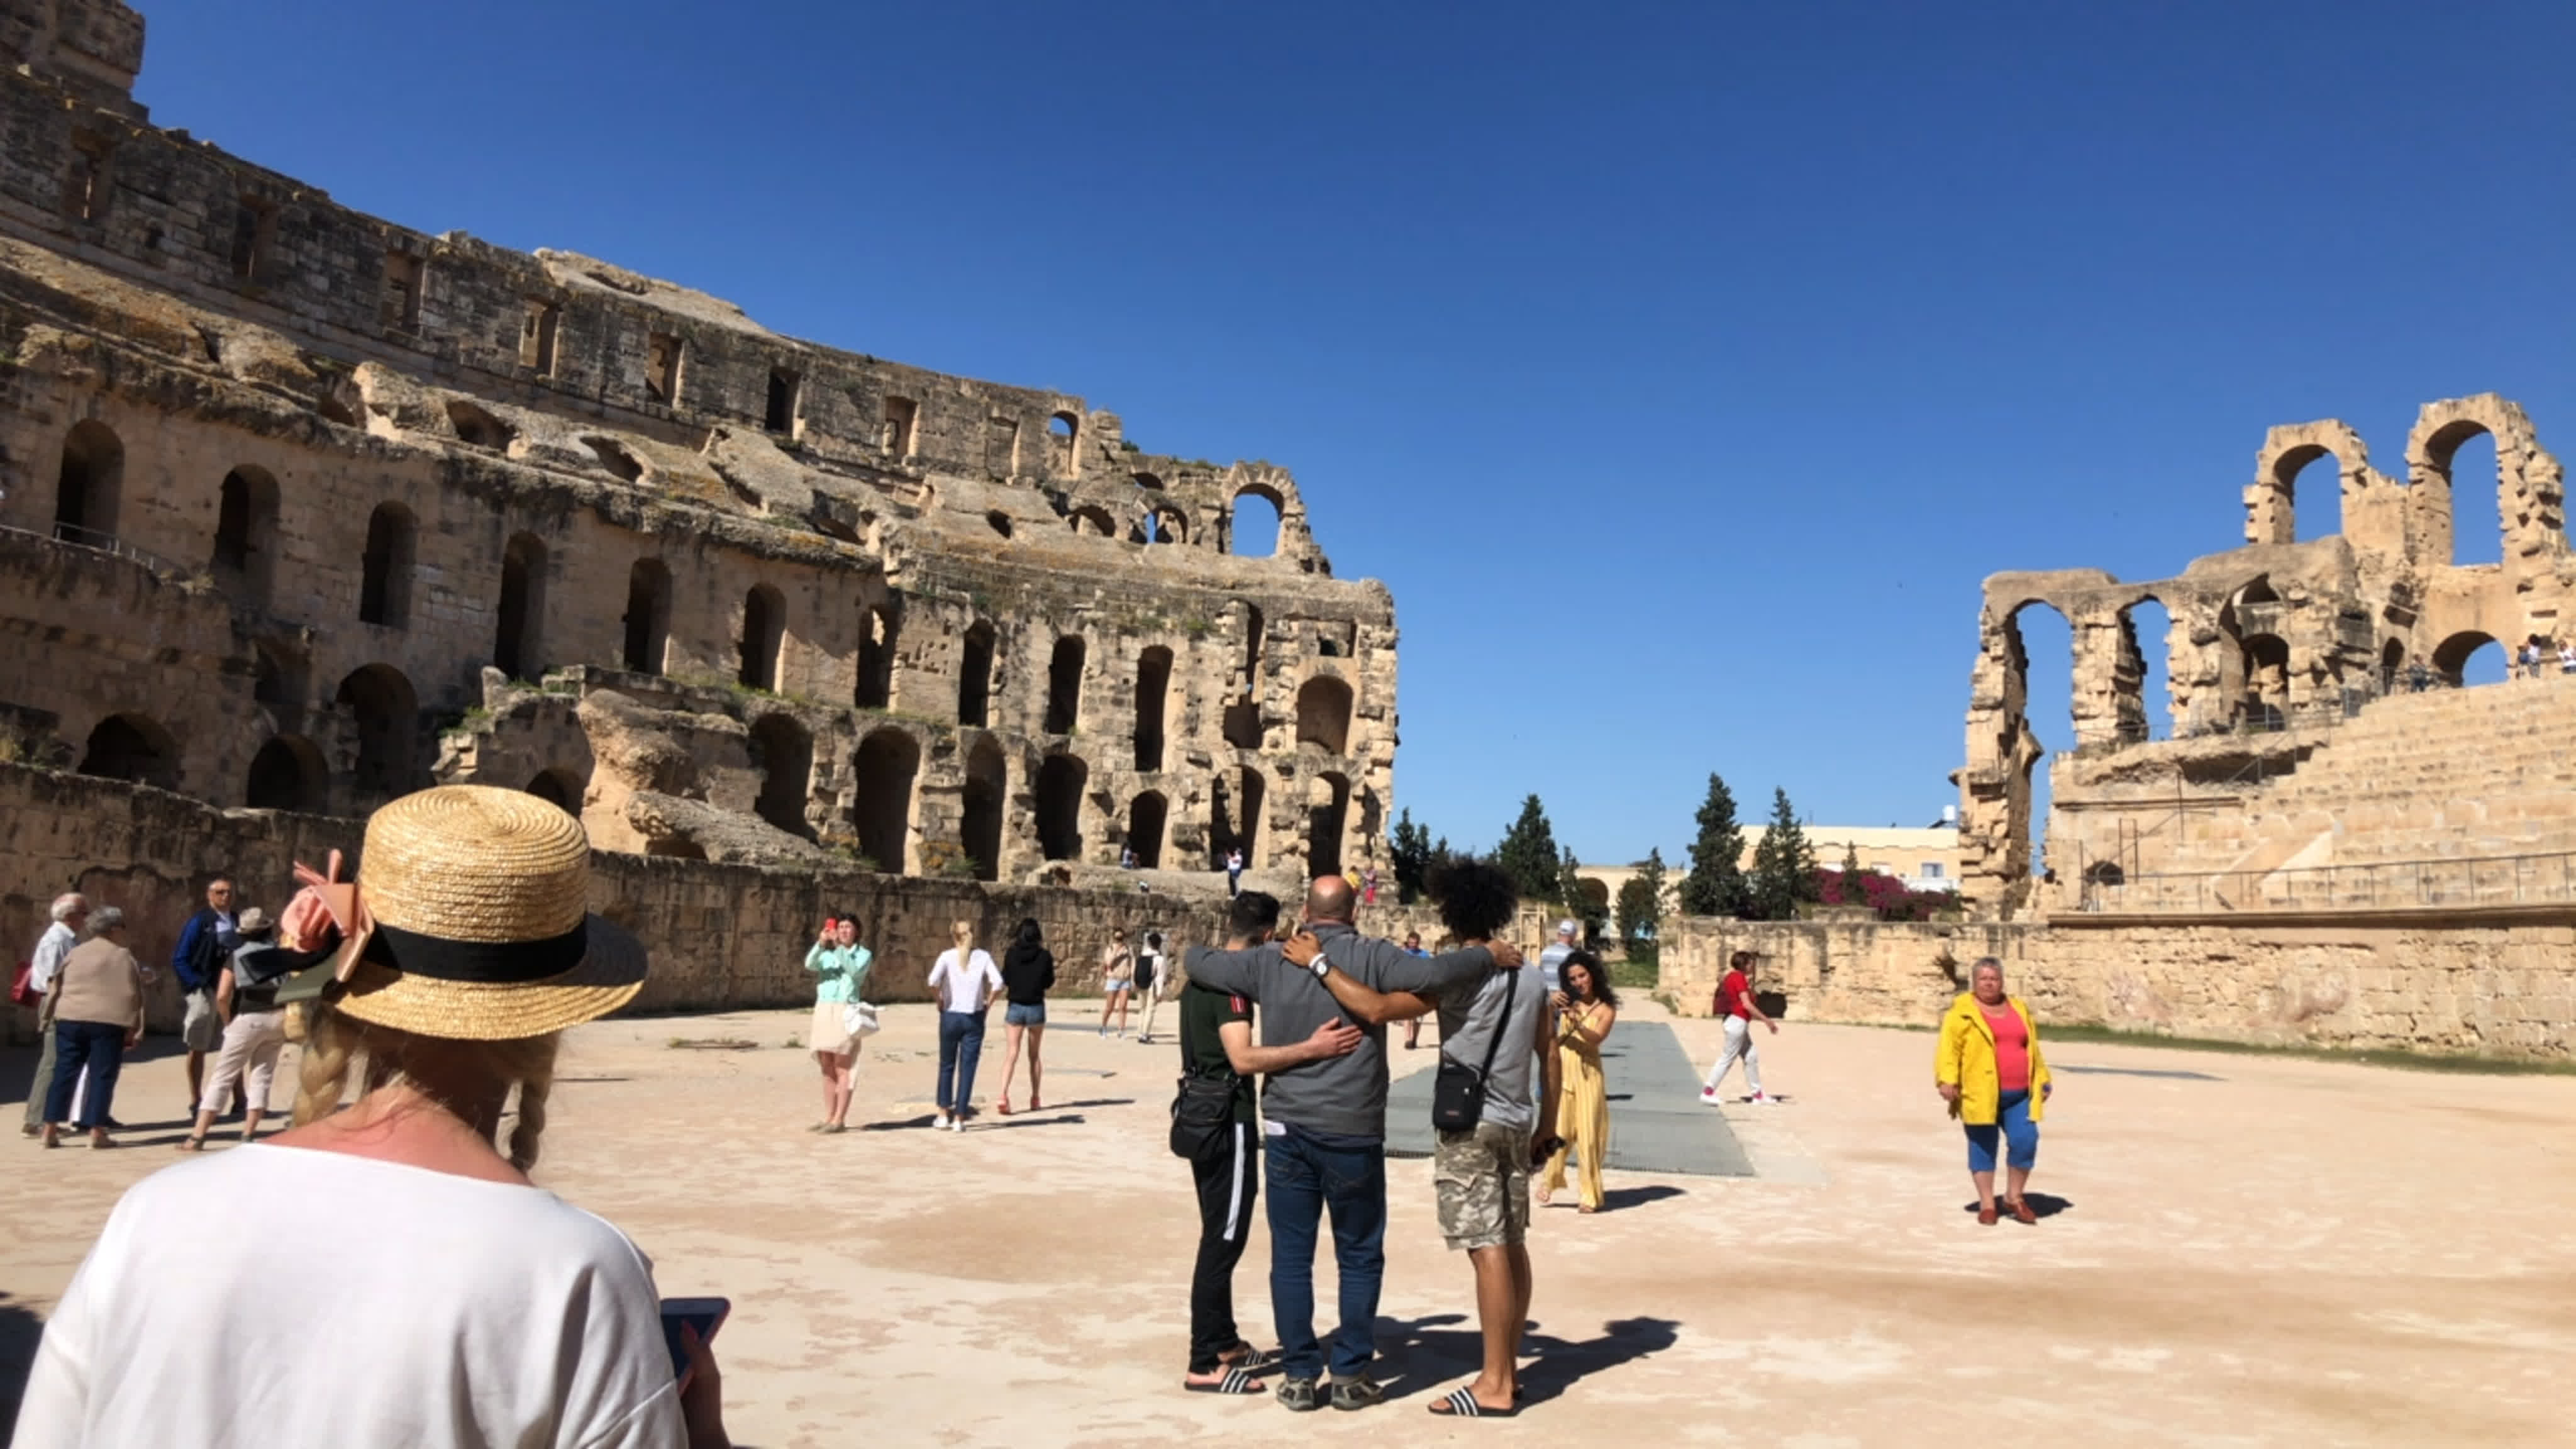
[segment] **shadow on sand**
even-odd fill
[[[1606,1322],[1597,1336],[1576,1340],[1553,1336],[1534,1320],[1525,1337],[1523,1351],[1530,1358],[1522,1373],[1522,1388],[1528,1402],[1535,1405],[1560,1396],[1580,1380],[1670,1348],[1677,1340],[1678,1321],[1642,1317]],[[1482,1339],[1474,1321],[1467,1314],[1450,1313],[1413,1320],[1381,1319],[1376,1330],[1381,1359],[1377,1371],[1391,1400],[1436,1391],[1474,1377],[1481,1365]]]
[[[14,1432],[14,1423],[43,1329],[41,1318],[11,1295],[0,1291],[0,1441],[5,1441]]]
[[[2036,1217],[2044,1220],[2070,1210],[2074,1205],[2070,1200],[2048,1193],[2031,1191],[2024,1194],[2025,1201],[2030,1205]],[[1978,1203],[1973,1199],[1963,1205],[1963,1212],[1972,1215],[1978,1211]],[[1997,1202],[2000,1207],[2002,1201],[2000,1195]]]

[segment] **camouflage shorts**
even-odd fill
[[[1532,1129],[1481,1122],[1472,1132],[1439,1132],[1433,1158],[1439,1226],[1452,1250],[1467,1250],[1523,1243],[1529,1220]]]

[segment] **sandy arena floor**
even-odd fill
[[[2567,1444],[2576,1434],[2576,1163],[2576,1079],[2447,1076],[2198,1053],[2066,1044],[2035,1189],[2068,1204],[2036,1228],[1975,1225],[1959,1138],[1929,1088],[1929,1035],[1795,1024],[1763,1043],[1767,1079],[1789,1106],[1727,1109],[1763,1177],[1752,1181],[1611,1175],[1613,1210],[1586,1220],[1564,1206],[1538,1214],[1531,1406],[1518,1422],[1438,1423],[1423,1409],[1473,1369],[1468,1271],[1437,1239],[1426,1162],[1395,1162],[1380,1348],[1400,1399],[1367,1413],[1289,1416],[1270,1401],[1180,1394],[1193,1214],[1187,1169],[1161,1145],[1173,1054],[1071,1028],[1090,1004],[1063,1003],[1049,1044],[1049,1109],[953,1135],[924,1131],[934,1052],[927,1007],[895,1007],[862,1061],[858,1120],[887,1129],[809,1136],[816,1096],[801,1011],[609,1022],[569,1043],[540,1181],[625,1227],[656,1260],[666,1294],[728,1294],[738,1307],[720,1342],[732,1428],[743,1445],[1051,1445],[1533,1442],[1890,1446],[1981,1439],[2043,1445]],[[25,1141],[0,1187],[0,1393],[12,1409],[36,1330],[122,1187],[173,1160],[180,1065],[166,1053],[129,1070],[118,1103],[135,1151],[43,1153]],[[1256,1236],[1237,1282],[1244,1329],[1267,1343],[1266,1237]],[[1703,1063],[1716,1040],[1709,1022],[1676,1023]],[[675,1039],[747,1038],[757,1050],[674,1049]],[[997,1016],[981,1096],[998,1084],[1002,1037]],[[23,1082],[31,1051],[0,1059]]]

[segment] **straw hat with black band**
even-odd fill
[[[428,1037],[473,1041],[515,1040],[548,1034],[609,1014],[637,996],[647,972],[646,953],[630,934],[586,909],[590,847],[578,820],[533,794],[482,786],[436,787],[397,799],[371,814],[365,832],[354,923],[341,922],[348,939],[336,959],[312,968],[279,987],[280,1003],[327,999],[336,1010],[358,1021]]]

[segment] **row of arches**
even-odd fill
[[[419,761],[420,720],[417,697],[406,675],[388,664],[369,664],[343,677],[332,698],[352,727],[355,749],[349,785],[352,805],[363,809],[427,783]],[[203,784],[185,779],[182,747],[172,732],[147,713],[127,710],[101,719],[85,740],[75,768],[81,774],[177,790]],[[331,773],[323,751],[309,737],[291,732],[274,735],[252,756],[241,795],[251,807],[316,812],[330,808]]]
[[[2254,484],[2248,492],[2247,542],[2259,544],[2305,542],[2342,534],[2358,548],[2394,548],[2404,538],[2420,563],[2474,567],[2497,564],[2542,542],[2535,534],[2565,536],[2556,465],[2539,448],[2519,407],[2490,394],[2425,405],[2409,437],[2403,483],[2374,471],[2363,439],[2350,427],[2334,421],[2276,427],[2266,438]],[[2459,490],[2454,480],[2492,477],[2493,487]]]

